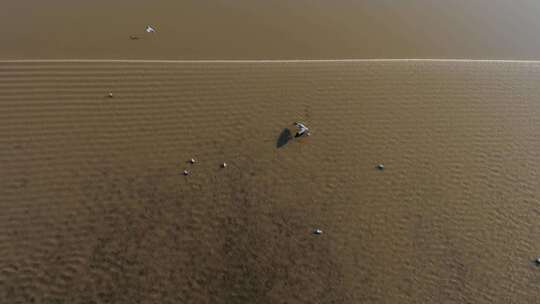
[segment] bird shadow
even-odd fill
[[[291,131],[287,128],[285,128],[280,134],[277,140],[276,145],[277,148],[280,148],[284,146],[292,139],[292,135]]]

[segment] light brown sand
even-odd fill
[[[0,303],[537,303],[540,299],[540,270],[530,261],[540,253],[538,213],[540,152],[540,64],[531,62],[354,61],[340,62],[28,62],[0,62]],[[295,120],[305,121],[312,130],[311,137],[276,148],[277,136]],[[324,235],[311,235],[312,228],[322,228]],[[382,173],[374,168],[380,162],[387,167]],[[185,168],[193,172],[188,178],[181,174]],[[194,165],[185,163],[193,157],[199,162]]]
[[[41,59],[96,59],[296,59],[395,58],[540,59],[540,17],[540,2],[536,0],[425,0],[403,1],[381,0],[173,0],[91,0],[13,0],[3,2],[0,11],[0,59],[36,58]],[[149,23],[157,28],[155,35],[145,35],[144,30]],[[130,40],[131,35],[141,36],[139,40]]]

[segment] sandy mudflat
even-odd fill
[[[401,61],[257,62],[2,62],[0,71],[0,303],[538,303],[540,299],[540,270],[530,261],[540,253],[539,233],[540,157],[540,62]],[[313,136],[278,147],[278,136],[296,120],[303,120],[312,130]],[[322,228],[324,235],[314,236],[311,229]],[[386,166],[383,172],[374,168],[379,162]],[[198,161],[194,166],[186,163],[193,156]],[[185,168],[192,172],[187,178],[181,174]]]

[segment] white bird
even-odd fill
[[[304,124],[299,122],[295,122],[294,124],[298,129],[299,130],[296,134],[295,137],[300,137],[304,135],[310,136],[310,130]]]
[[[147,33],[154,33],[155,31],[155,30],[152,26],[148,25],[145,30]]]

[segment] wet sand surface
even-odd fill
[[[540,271],[532,261],[540,253],[538,212],[540,152],[540,62],[410,61],[240,62],[5,62],[0,65],[0,303],[538,303],[540,299]],[[279,141],[280,134],[296,120],[304,121],[313,132],[310,137],[288,142]],[[311,233],[315,227],[323,230],[322,236]],[[375,169],[380,162],[386,169]]]
[[[4,1],[0,14],[0,59],[92,59],[333,59],[390,58],[540,59],[540,41],[537,36],[540,31],[540,3],[536,0],[464,0],[442,1],[423,0],[407,1],[374,0],[368,1],[335,0],[239,0],[235,1],[215,0],[155,0],[89,1],[51,0],[45,1],[21,0],[17,1]],[[143,34],[147,24],[155,26],[158,32],[151,36]],[[129,36],[139,36],[140,40],[131,40]]]
[[[253,60],[400,58],[540,60],[540,4],[536,1],[415,1],[411,3],[388,1],[257,0],[221,1],[112,1],[25,0],[4,2],[0,14],[0,156],[0,303],[540,303],[540,270],[532,261],[540,254],[539,233],[540,63],[500,61],[373,61],[351,60],[321,61],[248,61]],[[288,139],[298,119],[311,127],[312,136],[292,141]],[[13,61],[22,59],[106,59],[101,61]],[[144,33],[147,25],[155,26],[156,33]],[[140,59],[148,61],[113,61],[109,59]],[[221,61],[171,61],[176,59]]]

